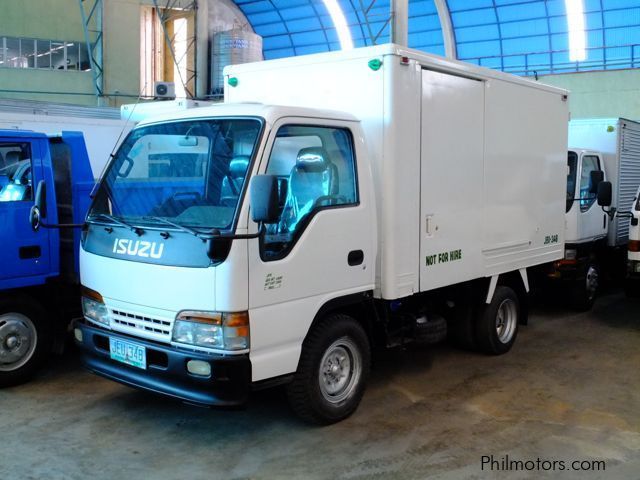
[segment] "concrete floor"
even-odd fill
[[[592,313],[574,314],[552,307],[535,307],[529,326],[522,329],[513,351],[504,357],[489,357],[458,351],[444,345],[431,349],[389,352],[377,361],[368,390],[357,413],[345,422],[325,428],[310,427],[298,421],[288,409],[281,389],[257,393],[244,411],[221,411],[198,409],[139,392],[96,377],[77,368],[75,355],[68,354],[29,385],[0,391],[0,476],[3,480],[28,478],[59,479],[251,479],[390,478],[397,479],[572,478],[639,479],[640,471],[640,303],[627,301],[621,294],[600,298]],[[574,460],[605,460],[606,472],[494,472],[482,470],[481,457],[491,455],[496,459],[565,461],[567,466]]]

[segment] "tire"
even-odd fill
[[[572,308],[577,311],[583,312],[591,310],[596,299],[599,286],[599,268],[593,261],[589,261],[585,267],[584,272],[584,278],[578,281],[573,288],[570,295]]]
[[[20,299],[16,300],[0,300],[0,388],[21,384],[31,379],[43,363],[51,349],[52,339],[52,334],[50,326],[46,320],[46,315],[41,306],[32,300]]]
[[[370,345],[367,335],[361,325],[355,319],[343,314],[331,314],[314,326],[303,343],[301,356],[297,372],[292,381],[287,387],[287,396],[292,409],[302,419],[310,423],[326,425],[338,422],[350,416],[357,408],[364,393],[370,370]]]
[[[476,343],[480,351],[492,355],[500,355],[508,352],[515,342],[521,317],[520,301],[514,290],[506,286],[497,286],[491,303],[483,305],[479,310],[475,326],[475,335]]]

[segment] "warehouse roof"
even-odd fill
[[[409,0],[409,47],[444,55],[447,42],[449,52],[455,52],[458,59],[517,74],[527,75],[640,67],[640,0],[523,0]],[[347,31],[356,47],[389,41],[389,0],[235,0],[257,34],[263,36],[265,58],[270,59],[341,49],[341,44],[330,6],[336,3],[344,17]],[[577,37],[578,44],[584,39],[583,60],[577,62],[574,50]],[[567,5],[584,10],[567,12]]]

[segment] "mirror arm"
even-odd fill
[[[603,206],[601,207],[604,213],[606,213],[612,220],[616,215],[616,213],[617,211],[615,207],[610,207],[608,210]]]
[[[250,239],[254,239],[262,237],[266,233],[266,229],[263,223],[260,223],[259,228],[257,233],[253,234],[222,234],[218,231],[214,229],[211,233],[202,235],[199,237],[206,241],[207,240],[227,239],[229,240]]]
[[[633,218],[634,216],[632,212],[628,211],[620,212],[621,211],[616,211],[615,215],[620,218]]]

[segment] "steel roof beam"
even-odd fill
[[[457,59],[457,49],[455,33],[451,16],[451,13],[448,6],[447,0],[434,0],[434,1],[440,21],[445,50],[446,57],[453,59]]]

